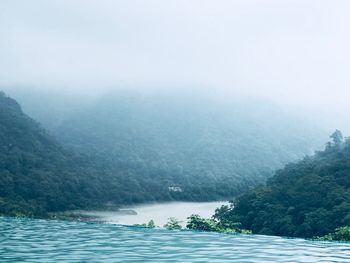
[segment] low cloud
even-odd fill
[[[114,87],[135,86],[143,88],[156,86],[161,87],[203,87],[224,93],[242,92],[251,95],[270,99],[291,108],[334,113],[331,118],[337,116],[344,120],[345,112],[349,111],[350,83],[350,36],[348,32],[350,5],[349,1],[294,0],[290,1],[269,0],[265,1],[255,0],[220,1],[194,0],[146,1],[126,0],[76,1],[13,0],[0,2],[0,85],[34,86],[39,88],[73,90],[80,92]]]

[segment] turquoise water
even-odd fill
[[[22,219],[0,218],[0,262],[350,262],[350,244],[344,243],[316,242],[299,239],[287,239],[276,237],[249,235],[233,235],[184,231],[171,231],[160,229],[146,229],[116,225],[57,221]]]

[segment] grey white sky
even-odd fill
[[[203,86],[223,92],[241,92],[269,98],[295,107],[330,108],[340,113],[350,110],[350,18],[350,1],[344,0],[140,0],[61,0],[57,1],[37,0],[0,0],[0,85],[27,85],[45,88],[59,88],[84,90],[115,86],[132,85],[142,86],[150,84],[180,86]]]

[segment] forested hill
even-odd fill
[[[280,167],[286,162],[300,158],[318,145],[319,133],[269,106],[253,102],[220,103],[207,97],[172,95],[143,96],[127,92],[108,95],[85,108],[66,115],[60,114],[62,122],[50,131],[57,139],[50,135],[33,120],[23,113],[18,103],[4,94],[0,96],[1,117],[0,122],[1,149],[0,162],[0,213],[8,214],[19,212],[38,214],[54,211],[101,206],[106,203],[127,204],[156,201],[182,200],[187,201],[206,201],[231,198],[264,181],[272,173],[273,169]],[[37,104],[41,103],[38,97]]]
[[[268,181],[267,185],[248,192],[236,199],[231,207],[221,208],[216,215],[221,221],[232,222],[240,222],[244,228],[251,229],[254,233],[261,234],[302,237],[308,237],[321,236],[333,232],[337,227],[350,226],[350,139],[344,141],[341,132],[337,131],[332,136],[333,142],[327,143],[326,149],[312,157],[308,157],[297,163],[287,165],[284,169],[278,171],[275,176]]]
[[[92,157],[92,152],[88,155],[81,153],[74,153],[63,147],[35,121],[22,112],[20,105],[14,100],[1,93],[0,100],[0,214],[15,214],[20,213],[29,215],[44,216],[48,212],[60,211],[70,209],[101,207],[106,203],[111,202],[117,205],[154,201],[185,200],[189,201],[212,200],[235,194],[241,190],[237,184],[225,185],[212,178],[209,182],[207,176],[189,178],[176,171],[159,166],[154,158],[155,165],[150,169],[141,165],[135,165],[127,162],[114,164],[107,158]],[[252,184],[246,183],[242,189]],[[232,182],[232,178],[227,180]]]
[[[90,208],[102,208],[107,202],[117,205],[156,201],[186,200],[190,201],[197,200],[213,200],[228,193],[217,194],[215,190],[207,191],[203,184],[193,184],[186,182],[182,192],[177,190],[175,181],[180,180],[168,171],[153,171],[153,173],[132,167],[127,170],[124,166],[119,169],[103,161],[81,153],[77,154],[65,149],[35,121],[23,113],[18,103],[1,92],[0,99],[0,214],[11,215],[21,214],[39,216],[44,216],[49,212],[62,211],[71,209]]]
[[[135,91],[114,91],[87,107],[83,111],[72,114],[57,128],[52,131],[62,143],[80,152],[89,152],[117,170],[125,173],[139,181],[146,177],[156,178],[167,177],[174,178],[173,183],[191,194],[202,193],[202,198],[210,199],[231,197],[265,181],[274,171],[289,162],[300,159],[316,150],[323,142],[322,133],[309,124],[264,101],[244,98],[231,99],[227,100],[195,92],[158,92],[142,94]]]
[[[50,211],[57,211],[82,207],[86,207],[87,203],[91,205],[100,199],[101,195],[102,185],[98,183],[98,178],[96,172],[91,162],[86,158],[79,157],[66,151],[43,129],[33,120],[23,113],[18,103],[1,92],[0,97],[0,198],[0,214],[14,214],[18,213],[39,215],[43,215]],[[96,189],[90,186],[95,183]]]

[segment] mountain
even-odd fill
[[[97,206],[109,200],[105,197],[108,193],[107,184],[102,179],[100,168],[86,156],[78,155],[66,150],[46,131],[35,121],[23,113],[18,103],[1,92],[0,97],[0,202],[0,214],[13,215],[19,213],[30,215],[42,216],[49,212]]]
[[[212,200],[218,197],[215,192],[207,192],[203,186],[204,182],[198,179],[198,183],[192,182],[185,182],[183,190],[176,185],[176,174],[168,170],[144,170],[143,166],[116,165],[111,162],[91,153],[74,152],[64,147],[51,134],[41,127],[39,123],[27,116],[16,101],[0,92],[0,214],[11,215],[21,214],[39,216],[45,216],[48,212],[52,212],[76,209],[101,208],[110,203],[117,205],[156,201],[185,200],[189,201],[200,200]]]
[[[311,125],[285,112],[272,104],[257,100],[241,98],[232,99],[224,99],[195,92],[156,92],[142,93],[134,91],[124,91],[118,90],[110,93],[81,110],[72,114],[56,128],[52,130],[62,144],[79,152],[89,153],[119,174],[124,174],[141,185],[161,180],[165,189],[178,189],[177,196],[182,199],[199,200],[227,199],[265,181],[274,171],[291,161],[301,159],[321,145],[321,133]]]
[[[21,214],[39,216],[46,216],[48,212],[54,212],[75,209],[101,208],[110,203],[118,205],[157,200],[173,200],[170,192],[164,186],[166,179],[153,177],[154,180],[143,180],[137,181],[126,174],[115,169],[111,170],[107,165],[83,153],[75,153],[64,147],[48,132],[35,121],[25,114],[18,103],[1,92],[0,99],[0,214],[11,215]]]
[[[1,96],[1,131],[2,145],[0,170],[3,175],[0,180],[1,214],[22,211],[37,214],[53,211],[82,208],[101,207],[108,203],[117,205],[147,202],[180,200],[187,201],[207,201],[231,198],[263,182],[278,168],[290,161],[300,159],[318,146],[322,134],[312,126],[270,104],[256,100],[238,98],[234,100],[219,99],[214,96],[206,96],[196,93],[143,93],[128,91],[116,91],[86,103],[76,97],[55,100],[29,93],[25,96],[19,97],[27,112],[39,119],[49,131],[49,133],[36,122],[23,113],[18,103],[3,94]],[[63,101],[69,101],[65,109]],[[47,112],[42,108],[47,104]]]
[[[45,216],[49,212],[53,212],[74,209],[100,208],[109,203],[116,205],[129,204],[149,201],[192,200],[200,199],[203,193],[175,193],[170,192],[167,185],[172,185],[169,181],[173,180],[171,176],[152,174],[152,178],[145,176],[136,181],[134,174],[128,174],[125,169],[121,171],[116,168],[111,169],[108,164],[82,153],[74,153],[64,147],[35,121],[25,114],[18,103],[1,92],[0,99],[0,214],[11,215],[21,214],[39,216]],[[142,174],[142,170],[137,171]]]
[[[224,207],[217,211],[216,216],[220,221],[229,222],[239,222],[243,228],[251,229],[253,233],[260,234],[310,238],[316,236],[322,236],[335,231],[341,227],[350,226],[350,140],[343,141],[341,133],[337,130],[332,136],[334,142],[328,143],[325,150],[317,153],[312,157],[307,157],[299,162],[287,165],[284,169],[280,170],[268,181],[266,186],[256,188],[242,195],[235,200],[230,207]]]

